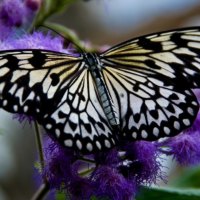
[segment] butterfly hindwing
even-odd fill
[[[197,114],[198,108],[198,104],[196,98],[191,90],[187,89],[183,90],[174,85],[170,85],[170,81],[161,82],[151,76],[125,69],[105,66],[103,72],[105,81],[115,105],[117,105],[117,111],[120,117],[121,134],[126,138],[131,139],[137,139],[154,140],[160,138],[160,137],[176,135],[186,128],[191,126]]]
[[[115,138],[111,128],[108,122],[101,106],[95,86],[89,71],[85,69],[85,70],[68,85],[63,88],[63,93],[61,93],[62,98],[60,102],[54,111],[48,115],[44,121],[49,132],[54,132],[57,136],[61,143],[62,143],[66,146],[75,148],[84,152],[88,152],[107,149],[112,147],[115,143]]]

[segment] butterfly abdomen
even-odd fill
[[[101,66],[100,62],[98,58],[95,54],[85,54],[86,62],[86,63],[88,66],[88,68],[91,73],[95,83],[98,93],[99,98],[103,109],[106,116],[110,125],[112,126],[116,126],[119,125],[119,118],[114,105],[111,97],[104,81],[101,71]]]

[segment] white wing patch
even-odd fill
[[[60,102],[59,107],[51,114],[49,116],[46,123],[52,123],[52,129],[55,127],[60,127],[60,131],[64,131],[63,138],[67,137],[66,138],[64,144],[70,143],[70,145],[74,146],[80,150],[89,152],[95,149],[100,150],[104,149],[109,148],[114,145],[114,140],[111,128],[104,113],[98,98],[94,84],[90,73],[85,69],[78,78],[77,78],[71,83],[66,88],[65,94],[62,95],[66,97],[66,99],[62,99],[62,102]],[[81,141],[82,145],[76,140]],[[53,132],[56,130],[50,130]],[[70,142],[68,141],[70,137]],[[101,138],[101,140],[98,139]]]

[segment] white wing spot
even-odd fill
[[[198,43],[196,42],[188,42],[188,46],[194,48],[200,49],[200,45],[198,41]]]
[[[25,106],[24,107],[23,109],[25,113],[26,112],[28,111],[28,106],[27,105]]]
[[[132,137],[136,139],[137,138],[137,134],[138,133],[134,132],[132,133]]]
[[[57,129],[55,131],[57,138],[61,137],[60,136],[60,131],[61,130]]]
[[[15,57],[20,60],[27,59],[29,59],[33,57],[35,55],[31,54],[21,54],[19,55],[12,55]]]
[[[183,119],[183,123],[187,126],[191,125],[190,124],[190,120],[188,119]]]
[[[18,106],[16,105],[13,106],[14,111],[18,111]]]
[[[153,84],[150,82],[149,81],[147,85],[150,87],[153,87]]]
[[[7,100],[3,100],[3,106],[5,106],[9,103],[8,102]]]
[[[151,54],[151,56],[162,61],[162,62],[169,63],[173,63],[175,61],[177,61],[175,62],[183,65],[184,65],[183,61],[177,57],[173,53],[169,52],[161,52],[159,53]]]
[[[189,74],[192,75],[194,75],[196,72],[194,70],[186,68],[184,68],[184,71]]]
[[[190,115],[194,115],[194,112],[192,108],[190,107],[188,107],[187,110]]]
[[[25,65],[25,66],[23,66],[23,68],[25,67],[26,68],[26,63],[29,66],[30,64],[29,64],[28,60],[21,60],[18,62],[18,65]],[[33,66],[31,68],[33,68]],[[28,64],[29,64],[29,65]]]
[[[162,86],[165,84],[163,82],[155,78],[150,78],[152,77],[148,78],[148,80],[155,84],[155,85],[163,87]]]
[[[9,91],[10,94],[13,95],[17,88],[17,84],[14,84],[10,90]]]
[[[5,86],[5,82],[4,82],[0,84],[0,92],[2,92]]]
[[[86,146],[87,150],[91,152],[93,149],[93,147],[91,143],[88,143]]]
[[[69,94],[68,96],[69,100],[72,100],[73,98],[72,94]]]
[[[144,130],[142,130],[141,134],[142,138],[147,138],[148,137],[148,133]]]
[[[78,141],[77,139],[76,144],[79,150],[83,149],[82,148],[82,144],[79,139]]]
[[[73,143],[71,139],[68,139],[64,141],[64,145],[68,147],[72,147]]]
[[[191,96],[191,92],[189,90],[185,90],[185,93]]]
[[[157,136],[159,135],[159,129],[156,127],[154,127],[153,132],[154,135]]]
[[[0,62],[0,66],[5,65],[3,64],[7,63],[8,60],[6,59],[1,59]]]
[[[96,145],[99,150],[101,149],[101,144],[97,141],[96,140]]]
[[[162,107],[167,107],[169,105],[169,101],[161,97],[162,98],[157,99],[157,103]]]
[[[10,71],[8,67],[2,67],[4,68],[0,68],[0,72],[1,76],[4,76],[6,74]]]
[[[178,130],[180,129],[180,123],[177,121],[175,121],[174,124],[174,128]]]
[[[49,129],[53,128],[52,127],[52,125],[50,124],[46,124],[46,128]]]
[[[152,100],[146,100],[145,103],[146,107],[147,105],[148,110],[155,110],[156,106],[156,103]]]
[[[114,145],[115,143],[115,142],[113,138],[111,138],[111,140],[113,143]]]
[[[110,142],[107,140],[105,140],[104,143],[107,148],[110,148],[111,146]]]
[[[70,112],[70,108],[68,104],[66,103],[64,103],[60,108],[60,110],[64,113],[68,115]]]
[[[78,119],[78,115],[75,113],[71,113],[69,117],[69,120],[73,122],[74,123],[78,124],[79,120]]]
[[[192,101],[192,104],[196,106],[199,104],[195,101]]]
[[[170,133],[170,129],[168,127],[164,127],[164,130],[165,134],[169,135]]]

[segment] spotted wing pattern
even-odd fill
[[[13,113],[22,113],[33,116],[39,123],[41,123],[48,132],[59,140],[63,145],[87,152],[109,148],[114,145],[115,141],[109,125],[107,122],[106,117],[99,103],[95,87],[90,73],[85,66],[84,60],[80,56],[79,58],[56,52],[37,50],[16,50],[12,51],[4,51],[0,52],[0,105],[6,110]]]
[[[61,53],[43,50],[22,50],[0,51],[0,106],[6,110],[13,113],[22,113],[33,116],[46,130],[64,145],[83,152],[92,152],[96,150],[102,150],[111,148],[116,142],[116,137],[119,143],[118,133],[126,139],[140,139],[153,140],[165,136],[171,136],[177,134],[192,124],[198,112],[199,106],[195,97],[191,89],[200,87],[200,75],[199,71],[200,67],[200,32],[199,28],[191,28],[154,34],[127,41],[114,47],[99,55],[100,64],[102,68],[101,72],[115,107],[118,113],[120,121],[119,129],[116,133],[109,124],[102,108],[95,81],[91,74],[83,54],[79,57],[72,56]]]
[[[191,89],[200,87],[200,32],[199,28],[186,29],[160,33],[144,36],[134,40],[127,41],[112,48],[100,55],[103,68],[103,72],[104,78],[120,117],[120,121],[121,133],[127,138],[153,140],[165,136],[172,136],[177,134],[192,124],[198,112],[199,106],[195,97]]]

